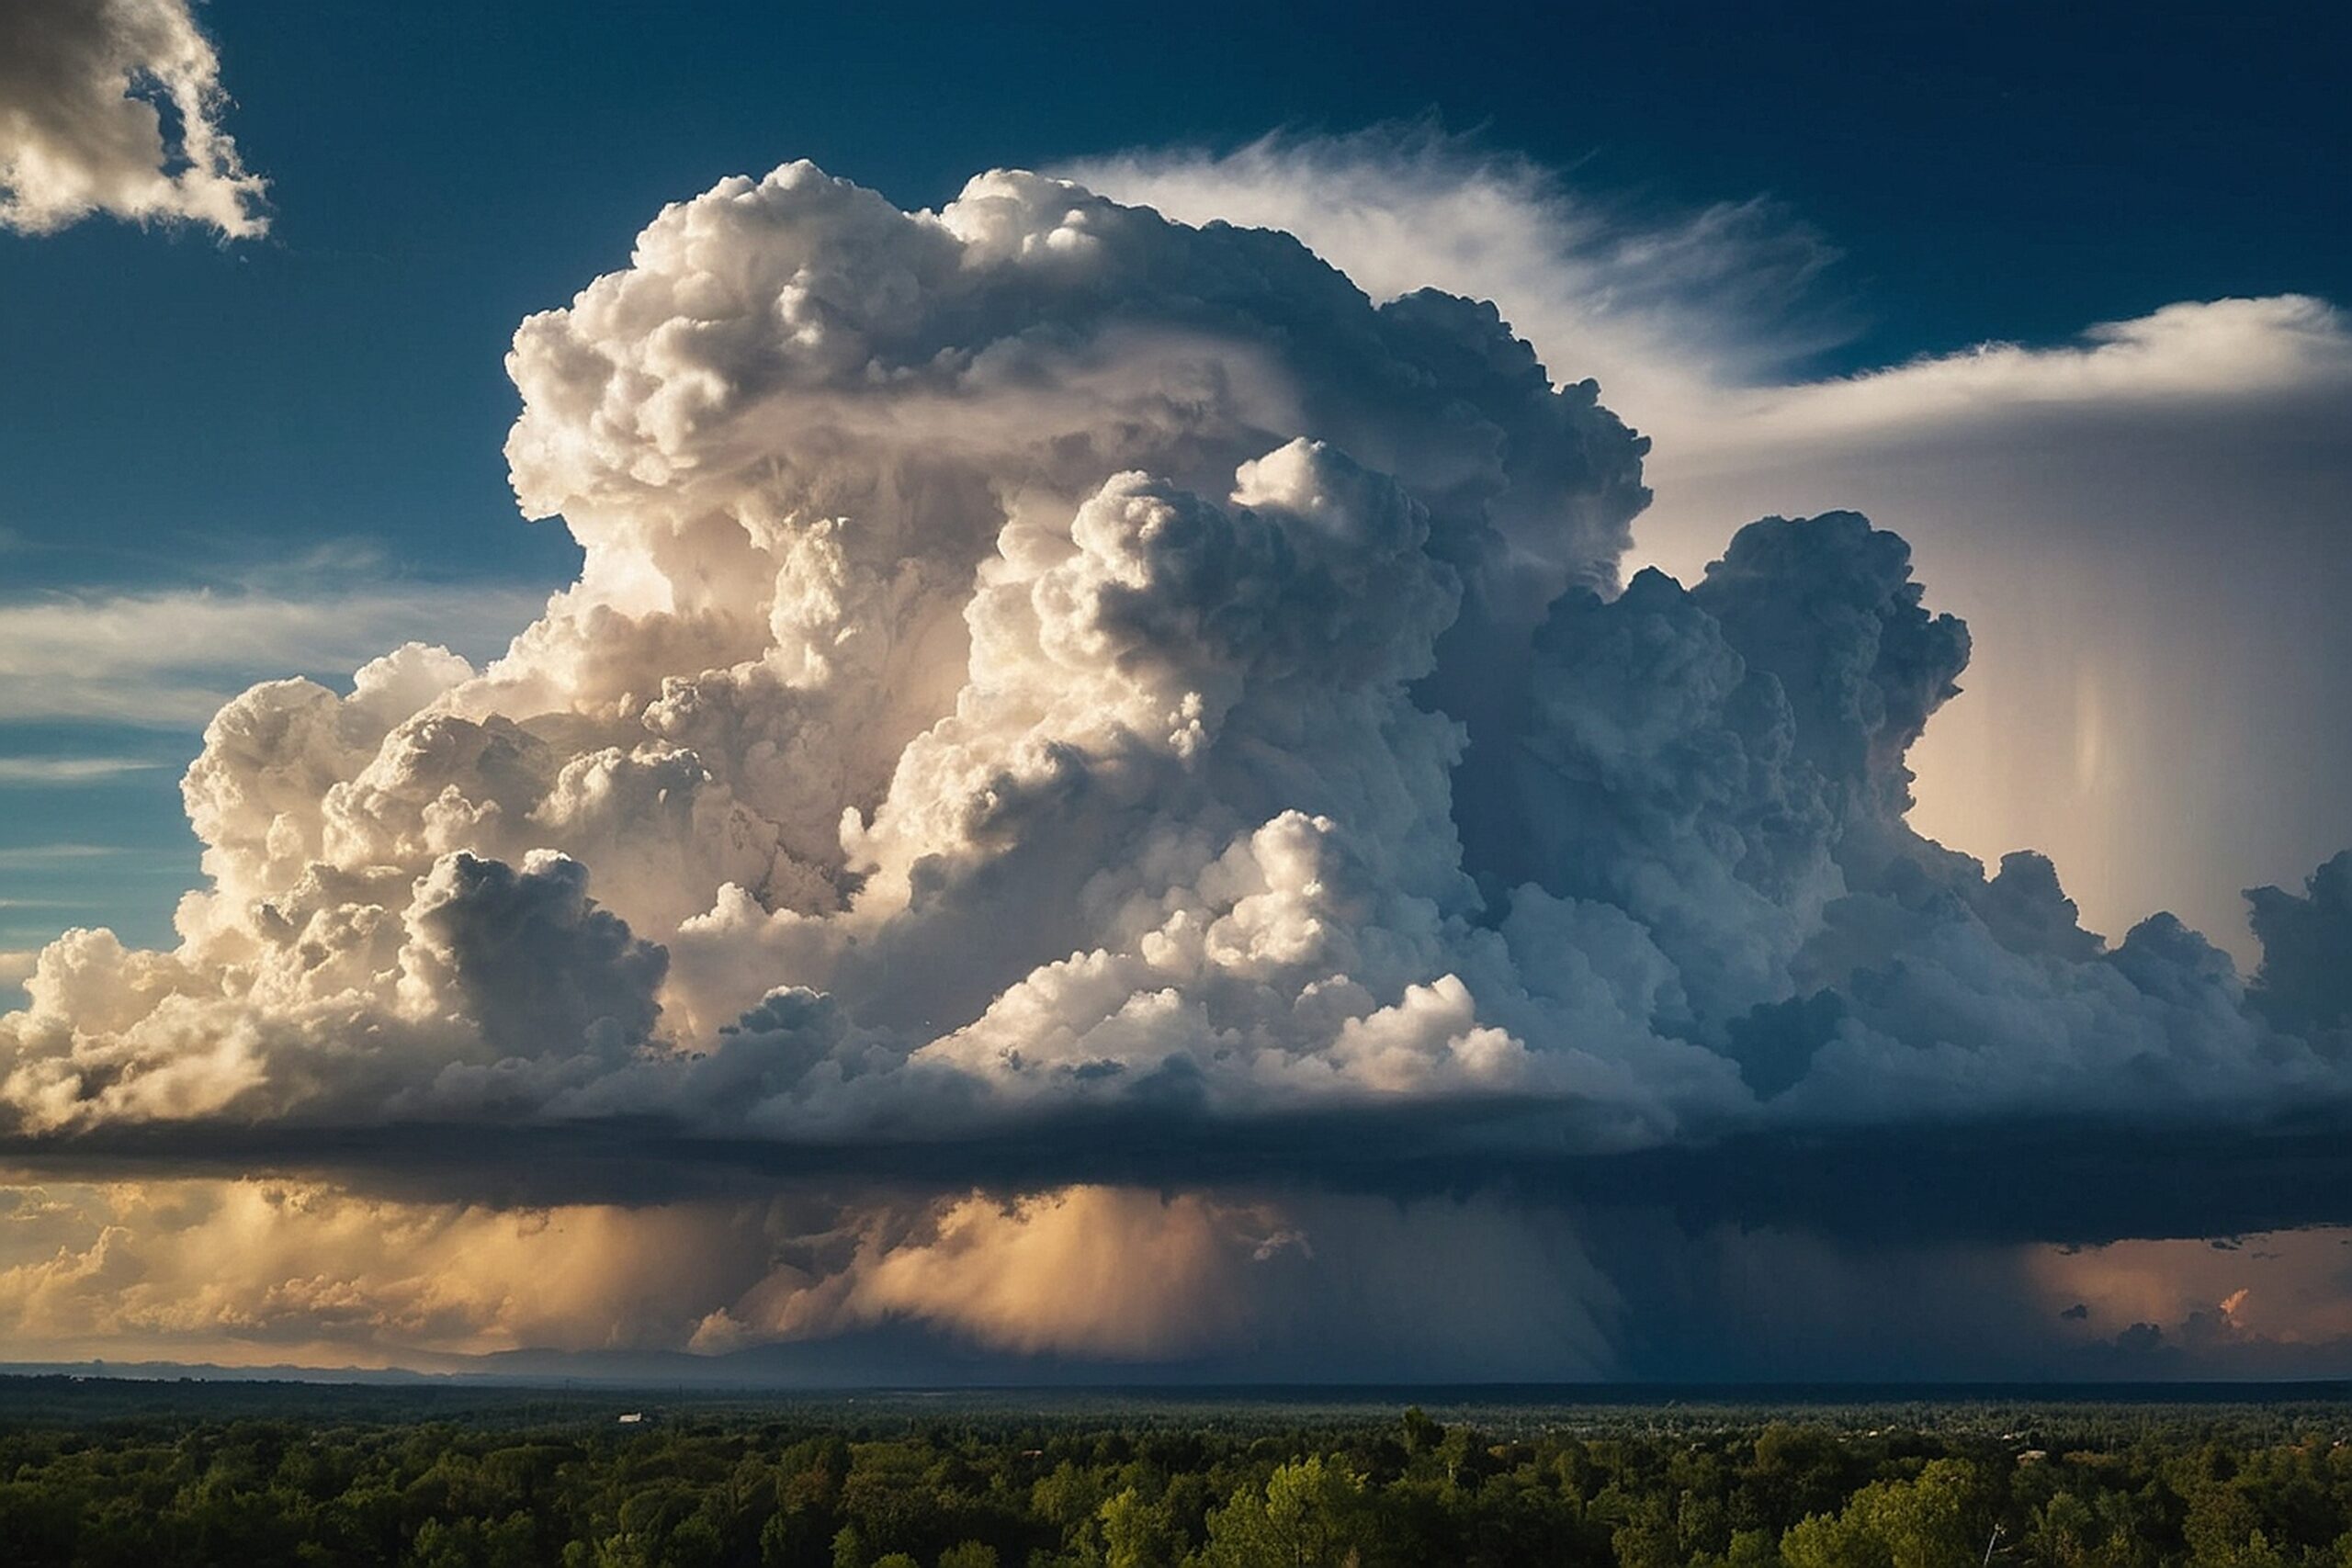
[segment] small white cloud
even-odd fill
[[[135,221],[185,221],[209,225],[230,239],[259,236],[268,226],[262,204],[266,182],[246,171],[235,143],[219,121],[224,100],[216,51],[196,22],[187,0],[12,0],[0,10],[0,226],[32,234],[50,233],[98,212]]]

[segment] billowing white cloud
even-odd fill
[[[1908,756],[1969,663],[1968,631],[1927,606],[1905,542],[1850,512],[1749,524],[1701,575],[1619,574],[1643,504],[1645,441],[1480,304],[1428,291],[1378,304],[1286,234],[1183,224],[1026,173],[982,175],[942,211],[911,213],[801,164],[667,208],[621,270],[520,328],[509,366],[525,401],[507,450],[525,510],[561,516],[585,552],[582,576],[486,666],[413,640],[360,667],[345,693],[305,679],[266,682],[221,706],[183,787],[209,885],[182,902],[170,952],[75,931],[46,949],[0,1032],[0,1122],[18,1157],[224,1150],[461,1197],[543,1182],[571,1202],[694,1181],[704,1168],[901,1184],[913,1197],[838,1199],[825,1269],[690,1292],[701,1344],[910,1319],[994,1347],[1108,1357],[1180,1354],[1270,1328],[1307,1186],[1434,1169],[1489,1176],[1794,1132],[1821,1137],[2061,1117],[2109,1133],[2182,1122],[2228,1134],[2352,1090],[2330,1035],[2248,996],[2231,959],[2165,916],[2111,945],[2085,931],[2047,859],[2014,854],[1995,874],[1914,831]],[[1478,1268],[1532,1246],[1562,1279],[1590,1274],[1559,1215],[1478,1224],[1411,1207],[1325,1224],[1308,1275],[1406,1290],[1376,1259],[1479,1235]],[[1044,1299],[1036,1278],[1094,1267],[1081,1236],[1200,1283],[1182,1314],[1106,1290]],[[1561,1364],[1606,1364],[1602,1287],[1507,1336]]]
[[[2150,924],[2111,953],[2080,931],[2043,863],[2022,860],[1994,879],[1909,831],[1907,753],[1968,660],[1966,633],[1923,610],[1903,543],[1850,514],[1752,525],[1690,591],[1654,572],[1615,593],[1644,449],[1579,384],[1560,390],[1488,310],[1426,292],[1379,308],[1284,235],[1179,225],[1029,175],[987,175],[941,214],[910,214],[802,164],[671,208],[640,239],[634,265],[522,327],[511,365],[526,403],[508,446],[526,509],[561,513],[587,552],[582,576],[488,669],[414,643],[360,670],[347,696],[300,679],[259,685],[220,709],[185,787],[211,886],[183,903],[177,951],[146,954],[79,932],[45,954],[7,1031],[6,1100],[28,1134],[85,1134],[122,1121],[660,1115],[775,1136],[954,1135],[1008,1121],[1180,1103],[1219,1122],[1401,1100],[1518,1099],[1555,1106],[1571,1147],[1650,1143],[1756,1120],[1971,1116],[2025,1107],[2159,1114],[2181,1094],[2250,1114],[2334,1070],[2244,1009],[2232,966],[2177,925]],[[52,645],[115,641],[61,611]]]
[[[251,238],[266,231],[265,180],[247,172],[220,117],[225,105],[217,54],[187,0],[13,0],[0,14],[0,227],[33,234],[50,233],[96,212],[136,221],[187,221],[212,227],[226,238]]]
[[[1807,372],[1807,353],[1849,335],[1854,318],[1821,304],[1823,245],[1763,206],[1733,207],[1673,220],[1579,197],[1539,167],[1430,130],[1375,130],[1332,138],[1275,137],[1230,152],[1150,152],[1087,160],[1071,171],[1108,194],[1193,223],[1223,219],[1294,231],[1379,299],[1429,286],[1492,300],[1555,368],[1599,375],[1611,406],[1656,441],[1645,476],[1658,500],[1645,516],[1634,556],[1690,580],[1718,552],[1726,519],[1853,508],[1899,525],[1942,603],[1980,632],[1967,694],[1925,739],[1917,756],[1922,829],[1988,859],[2023,843],[2054,855],[2093,928],[2113,932],[2167,908],[2251,962],[2240,887],[2297,876],[2352,836],[2341,780],[2352,767],[2352,731],[2315,719],[2341,706],[2352,558],[2339,544],[2352,482],[2341,431],[2352,423],[2352,330],[2334,305],[2300,295],[2179,302],[2048,345],[1993,342],[1826,380]]]

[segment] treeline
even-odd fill
[[[1400,1418],[1028,1418],[998,1413],[820,1419],[692,1410],[636,1423],[420,1422],[191,1416],[11,1422],[0,1408],[0,1559],[22,1565],[411,1564],[432,1568],[810,1565],[826,1568],[1304,1568],[1308,1565],[1622,1564],[1635,1568],[1972,1568],[1984,1562],[2259,1568],[2352,1562],[2352,1457],[2340,1412],[2308,1418],[2093,1411],[2016,1429],[1958,1419],[1867,1429],[1832,1420],[1629,1413],[1486,1429],[1408,1410]]]

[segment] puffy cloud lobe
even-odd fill
[[[667,963],[662,949],[632,937],[625,922],[586,898],[586,871],[575,862],[543,852],[528,856],[522,871],[459,852],[442,859],[418,886],[409,910],[410,942],[401,958],[402,982],[419,998],[455,998],[484,1036],[526,1055],[586,1049],[617,1053],[648,1039],[659,1009],[653,998]]]
[[[1294,1179],[1372,1159],[1511,1172],[1715,1141],[2063,1115],[2102,1126],[2248,1126],[2345,1092],[2324,1033],[2336,880],[2256,904],[2281,944],[2251,1004],[2229,960],[2165,916],[2111,947],[2082,928],[2048,861],[2014,856],[1995,874],[1912,832],[1906,756],[1967,663],[1965,628],[1926,609],[1903,541],[1849,513],[1751,524],[1690,587],[1652,570],[1617,582],[1644,448],[1580,383],[1561,389],[1489,308],[1425,292],[1377,307],[1285,235],[1179,224],[1026,174],[983,175],[943,212],[912,214],[801,164],[669,208],[640,238],[632,265],[522,327],[510,365],[526,402],[508,450],[526,510],[560,513],[585,549],[583,574],[488,668],[415,645],[361,669],[347,695],[305,681],[260,685],[220,710],[185,788],[212,886],[182,904],[176,951],[130,953],[103,931],[70,933],[40,958],[26,1010],[0,1019],[0,1109],[30,1155],[198,1132],[461,1125],[604,1134],[677,1163],[724,1157],[1005,1188],[1012,1168],[1080,1186],[1223,1154]],[[1030,1273],[1066,1254],[1067,1214],[1230,1280],[1237,1221],[1215,1206],[1070,1198],[997,1215],[995,1195],[877,1229],[827,1274],[830,1323],[967,1300],[957,1328],[1019,1349]],[[817,1310],[790,1293],[711,1320],[713,1341]],[[1081,1324],[1053,1340],[1109,1355],[1140,1349]]]
[[[286,899],[263,907],[264,933],[209,947],[217,970],[201,969],[186,955],[128,951],[107,931],[73,932],[43,951],[25,986],[32,1005],[8,1019],[13,1051],[6,1088],[19,1129],[36,1134],[99,1123],[218,1118],[246,1124],[279,1117],[343,1123],[410,1116],[480,1115],[545,1108],[553,1093],[634,1064],[651,1033],[667,955],[586,897],[584,868],[550,852],[533,852],[520,869],[457,851],[401,888],[314,872]],[[398,913],[372,900],[403,897]]]
[[[1902,527],[1947,609],[1963,613],[1984,639],[1965,702],[1941,716],[1917,753],[1923,831],[1989,860],[2027,842],[2054,855],[2094,930],[2121,931],[2153,908],[2170,908],[2253,966],[2239,892],[2253,867],[2279,881],[2335,852],[2347,829],[2338,781],[2352,768],[2352,731],[2311,721],[2337,708],[2352,555],[2334,547],[2347,482],[2336,434],[2352,419],[2352,338],[2343,310],[2308,296],[2181,301],[2050,344],[1992,344],[1822,379],[1809,374],[1805,355],[1852,337],[1853,321],[1816,280],[1830,254],[1762,202],[1679,216],[1611,209],[1537,166],[1430,125],[1333,136],[1278,136],[1223,153],[1186,149],[1085,161],[1076,175],[1092,188],[1193,223],[1221,218],[1292,231],[1380,299],[1429,285],[1493,299],[1542,355],[1600,378],[1612,406],[1657,440],[1646,475],[1663,502],[1644,514],[1637,555],[1690,581],[1721,549],[1725,523],[1766,512],[1854,507]]]
[[[2352,850],[2334,857],[2312,874],[2301,897],[2270,886],[2247,892],[2255,931],[2263,945],[2264,961],[2252,985],[2254,1005],[2282,1028],[2311,1032],[2342,1042],[2352,1033],[2352,969],[2344,962],[2352,950]]]
[[[1728,1052],[1775,1118],[1866,1122],[2075,1111],[2162,1118],[2282,1106],[2299,1086],[2337,1095],[2342,1087],[2304,1041],[2277,1035],[2248,1011],[2230,961],[2167,916],[2152,918],[2112,951],[2082,929],[2045,859],[2013,855],[1996,877],[1909,831],[1906,750],[1955,687],[1968,653],[1964,627],[1924,610],[1901,541],[1850,514],[1750,525],[1692,590],[1646,571],[1615,600],[1564,596],[1535,641],[1537,678],[1520,767],[1527,870],[1545,891],[1624,909],[1668,960],[1673,980],[1657,993],[1656,1026]]]
[[[234,141],[221,127],[218,57],[185,0],[17,0],[0,18],[0,226],[36,235],[54,231],[97,211],[137,221],[189,221],[209,225],[226,238],[256,237],[268,226],[262,206],[265,181],[245,172]]]

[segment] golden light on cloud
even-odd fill
[[[2081,1337],[2109,1338],[2135,1325],[2151,1325],[2177,1341],[2225,1337],[2308,1347],[2352,1337],[2352,1229],[2324,1227],[2232,1237],[2122,1241],[2079,1248],[2037,1247],[2029,1256],[2028,1275],[2052,1312],[2086,1311],[2065,1320]]]
[[[1246,1326],[1251,1294],[1238,1276],[1269,1247],[1282,1246],[1282,1220],[1265,1208],[1233,1207],[1189,1194],[1172,1196],[1102,1187],[1080,1187],[1012,1206],[966,1199],[941,1216],[936,1240],[885,1255],[876,1261],[857,1293],[868,1309],[956,1323],[989,1345],[1023,1351],[1074,1350],[1119,1358],[1165,1355],[1200,1348]]]
[[[396,1201],[306,1181],[194,1179],[11,1188],[0,1192],[0,1334],[21,1359],[200,1358],[234,1365],[327,1358],[351,1364],[390,1364],[536,1346],[588,1348],[676,1337],[704,1293],[726,1290],[757,1232],[757,1216],[727,1206],[628,1209],[585,1204],[537,1211]]]
[[[912,1324],[981,1349],[1114,1361],[1179,1359],[1351,1335],[1473,1371],[1588,1376],[1607,1367],[1610,1294],[1561,1224],[1493,1202],[1182,1192],[1088,1184],[1034,1193],[813,1202],[787,1198],[527,1209],[388,1199],[315,1180],[192,1179],[0,1188],[0,1339],[13,1359],[455,1368],[463,1359],[512,1350],[725,1352]],[[1449,1279],[1508,1279],[1512,1289],[1486,1311],[1464,1313]]]

